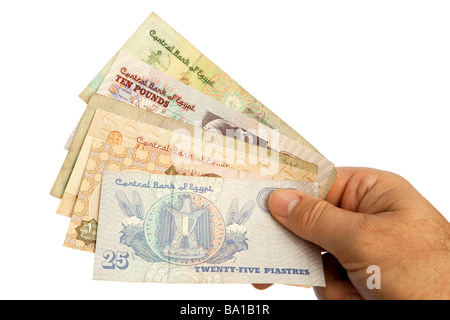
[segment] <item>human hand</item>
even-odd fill
[[[409,182],[396,174],[372,169],[360,168],[338,168],[338,177],[324,201],[293,190],[276,190],[269,199],[269,207],[274,218],[287,228],[303,239],[313,242],[329,252],[322,255],[327,288],[314,288],[318,299],[450,299],[450,224]],[[369,289],[367,280],[372,274],[367,272],[370,266],[378,267],[380,278],[380,289]],[[269,285],[253,285],[259,289],[265,289]]]

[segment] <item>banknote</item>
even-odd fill
[[[184,143],[184,149],[193,156],[194,152],[200,161],[209,159],[201,153],[210,154],[216,153],[221,158],[218,162],[230,161],[236,163],[234,169],[241,170],[252,169],[263,175],[274,174],[284,174],[293,179],[303,176],[306,172],[310,172],[317,179],[317,166],[301,160],[260,147],[195,127],[177,120],[170,119],[100,95],[94,94],[91,99],[82,118],[73,142],[51,191],[51,195],[60,198],[62,197],[70,179],[76,175],[79,181],[83,171],[90,145],[88,131],[106,141],[111,132],[116,131],[123,132],[122,137],[134,146],[138,144],[150,146],[157,144],[168,147],[171,138],[173,147],[178,143]],[[120,117],[122,129],[117,129],[116,122]],[[97,118],[98,120],[94,122],[96,113],[102,113]],[[75,167],[79,168],[78,175],[74,174]],[[145,133],[140,132],[141,128]]]
[[[170,173],[170,169],[173,165],[170,154],[155,149],[151,153],[144,150],[126,147],[121,144],[99,140],[93,140],[91,146],[87,163],[73,208],[73,212],[67,234],[64,243],[65,247],[75,248],[80,250],[94,252],[97,228],[98,214],[98,208],[100,197],[100,184],[102,180],[102,174],[103,170],[116,170],[141,171],[158,174]]]
[[[64,243],[65,247],[91,252],[95,251],[95,237],[97,229],[99,203],[100,199],[100,188],[103,170],[128,171],[138,171],[158,174],[212,177],[221,177],[239,179],[267,180],[276,179],[276,176],[267,176],[205,164],[184,164],[183,159],[176,159],[180,157],[163,150],[158,149],[130,148],[120,144],[94,139],[92,143],[80,187],[70,212],[66,211],[67,207],[59,209],[58,213],[72,217]]]
[[[297,237],[273,219],[268,211],[267,204],[268,194],[279,188],[292,188],[317,196],[317,183],[290,181],[257,181],[220,178],[157,175],[139,172],[103,171],[100,208],[93,279],[98,280],[173,283],[276,283],[296,285],[325,286],[320,248]]]
[[[265,147],[306,160],[311,160],[310,155],[315,152],[310,148],[299,144],[274,130],[247,116],[169,76],[125,52],[120,51],[115,61],[98,90],[97,93],[114,99],[167,117],[185,122],[207,130],[211,130],[220,134],[235,137]],[[324,157],[320,157],[314,162],[318,167],[318,180],[323,188],[327,184],[327,178],[335,166]]]
[[[312,150],[305,160],[316,164],[320,161],[328,162],[310,143],[246,91],[228,75],[161,19],[156,14],[152,13],[120,49],[134,56],[138,59],[156,68],[172,77],[217,100],[240,112],[249,116],[271,128],[277,129],[282,135],[286,136],[302,146],[308,147]],[[79,96],[87,103],[91,96],[97,91],[117,57],[117,52]],[[319,181],[323,186],[325,195],[336,178],[336,171],[333,166]],[[321,174],[322,166],[319,171],[319,176]]]
[[[270,133],[272,129],[212,98],[141,61],[124,51],[120,51],[115,61],[98,90],[97,93],[137,107],[209,130],[213,130],[223,135],[227,134],[239,138],[246,138],[252,143],[265,146],[269,143]],[[278,150],[271,145],[272,149]]]
[[[294,163],[305,167],[292,167],[287,156],[281,156],[279,160],[277,154],[272,152],[270,157],[259,155],[258,148],[266,152],[266,148],[259,147],[210,132],[202,132],[198,135],[191,136],[138,121],[97,108],[81,148],[77,156],[63,193],[57,213],[66,216],[71,216],[73,211],[88,160],[90,148],[95,140],[108,141],[114,144],[146,150],[150,149],[166,151],[176,163],[204,165],[247,171],[257,174],[286,180],[317,181],[317,168],[308,163],[299,163],[299,159],[293,159]],[[140,113],[151,118],[158,117],[154,114],[120,103],[127,108],[131,108],[138,116],[133,118],[143,120],[144,118],[139,116]],[[234,148],[234,142],[239,142],[242,146]],[[216,141],[209,140],[212,138],[221,138]],[[284,157],[286,160],[287,164],[282,163]],[[185,124],[191,130],[192,126]],[[163,117],[162,120],[170,120]]]

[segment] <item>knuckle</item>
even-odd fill
[[[319,220],[323,217],[324,214],[328,209],[329,204],[325,201],[321,200],[316,202],[310,206],[298,217],[299,219],[298,223],[302,229],[306,232],[310,233],[314,233]]]

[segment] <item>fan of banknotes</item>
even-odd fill
[[[95,253],[94,279],[137,282],[192,283],[276,283],[324,287],[325,283],[319,248],[293,235],[271,217],[267,204],[270,193],[278,188],[292,188],[323,199],[337,176],[334,166],[310,144],[157,16],[152,13],[79,96],[87,103],[86,110],[66,146],[68,153],[50,194],[61,199],[57,213],[71,218],[64,242],[65,247]]]

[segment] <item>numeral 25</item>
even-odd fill
[[[124,270],[128,268],[129,264],[128,260],[129,256],[129,252],[123,252],[119,251],[116,253],[110,250],[108,250],[103,253],[103,258],[106,260],[102,263],[102,267],[105,269],[115,269],[116,267],[121,270]]]

